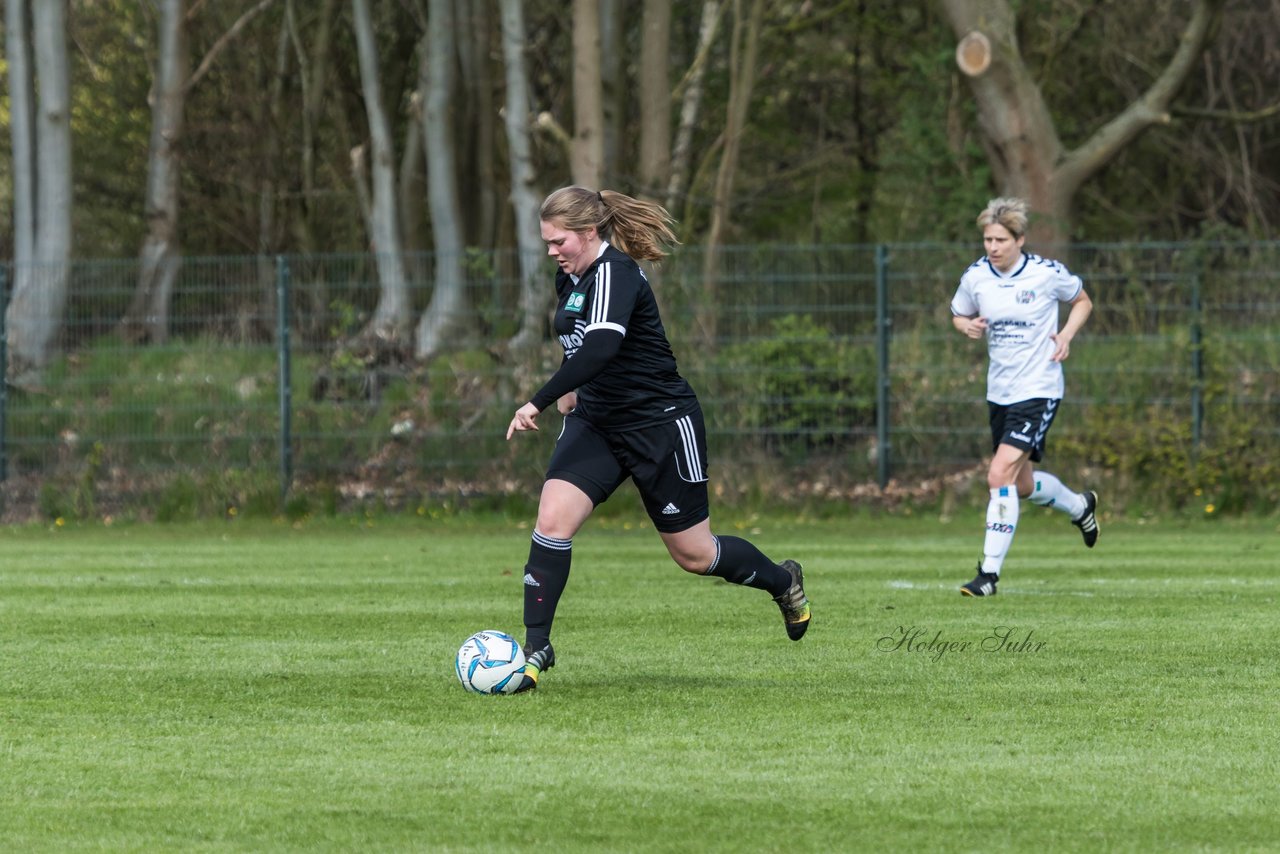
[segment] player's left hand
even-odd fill
[[[531,430],[537,431],[536,419],[540,412],[534,404],[530,402],[518,409],[510,423],[506,435],[508,442],[516,432],[522,432]]]
[[[1055,349],[1050,361],[1063,362],[1069,356],[1070,350],[1070,337],[1059,334],[1053,334],[1049,337],[1055,342]]]

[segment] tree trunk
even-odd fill
[[[65,0],[42,0],[34,5],[33,22],[39,101],[37,124],[37,187],[35,255],[36,262],[59,265],[62,270],[50,280],[60,282],[60,286],[49,294],[50,318],[56,324],[60,322],[61,310],[65,302],[65,288],[72,244],[72,141],[70,119],[69,69],[67,55],[67,5]]]
[[[422,38],[419,66],[419,88],[424,94],[424,138],[427,155],[428,193],[435,245],[435,279],[431,302],[419,320],[416,336],[416,355],[428,361],[466,336],[468,324],[472,316],[462,267],[463,241],[456,167],[455,139],[450,118],[450,110],[454,78],[456,27],[452,0],[430,0],[428,33]]]
[[[383,107],[377,48],[369,7],[369,0],[352,0],[353,20],[363,93],[370,132],[370,155],[367,160],[372,186],[370,205],[370,237],[379,279],[379,299],[373,315],[362,334],[376,341],[393,345],[407,333],[412,321],[407,279],[404,266],[397,202],[394,154],[389,123]]]
[[[398,176],[399,184],[398,197],[401,220],[401,230],[406,268],[412,282],[416,284],[427,281],[425,241],[426,231],[424,163],[425,155],[422,130],[423,122],[422,93],[416,91],[411,95]]]
[[[640,138],[639,143],[639,194],[645,198],[659,201],[670,177],[671,155],[670,33],[671,23],[671,0],[645,0],[640,58],[639,85]]]
[[[496,132],[493,85],[491,77],[491,33],[492,17],[488,4],[461,2],[455,10],[462,15],[455,25],[459,34],[457,47],[463,54],[460,68],[462,73],[461,88],[467,107],[464,114],[467,125],[463,150],[467,156],[463,174],[470,176],[468,191],[469,202],[464,211],[468,218],[465,239],[469,245],[492,247],[497,239],[497,217],[498,180],[494,167],[499,158],[495,145]]]
[[[247,306],[241,310],[240,324],[245,340],[259,330],[277,330],[278,302],[276,288],[280,271],[275,257],[281,243],[280,226],[281,197],[280,189],[282,182],[287,186],[288,182],[284,177],[284,160],[281,130],[290,123],[285,120],[285,92],[292,64],[291,39],[288,25],[283,23],[277,35],[275,65],[270,87],[270,97],[264,107],[263,123],[265,127],[263,147],[265,161],[269,166],[260,178],[257,252],[258,301],[256,306]]]
[[[340,0],[320,0],[313,39],[308,46],[302,43],[301,30],[293,4],[290,0],[289,11],[290,28],[299,64],[299,77],[303,106],[300,117],[301,149],[298,165],[302,190],[298,214],[292,225],[299,249],[305,255],[316,253],[318,244],[316,220],[319,214],[318,198],[322,195],[318,188],[317,146],[318,128],[324,113],[333,103],[329,83],[335,24]],[[320,264],[308,279],[308,286],[295,291],[301,301],[299,316],[316,318],[310,330],[313,335],[331,337],[332,333],[326,320],[331,310],[330,292],[326,278],[327,265]],[[343,122],[339,126],[340,137],[346,142],[350,135],[340,132],[347,127]],[[303,8],[312,9],[312,4],[308,1]],[[335,110],[340,116],[345,116],[345,111]]]
[[[158,55],[151,100],[151,125],[145,205],[148,233],[139,255],[139,279],[131,302],[120,323],[121,332],[127,340],[150,340],[159,344],[168,341],[171,298],[181,261],[177,245],[181,144],[189,63],[186,27],[186,0],[161,0],[158,19]]]
[[[623,179],[634,180],[633,169],[625,163],[627,141],[624,128],[629,111],[629,94],[626,82],[626,59],[628,54],[624,39],[624,13],[619,0],[599,0],[601,109],[601,182],[617,188]]]
[[[723,149],[713,192],[711,222],[704,244],[702,305],[698,314],[699,330],[707,347],[717,347],[719,248],[727,229],[738,157],[755,79],[759,37],[762,27],[764,0],[753,0],[749,18],[744,21],[740,0],[734,0],[734,19],[730,49],[729,72],[730,88],[726,114]]]
[[[10,128],[12,155],[14,252],[13,258],[19,274],[30,265],[34,249],[35,215],[33,86],[26,0],[7,0],[5,11],[5,43],[8,68],[10,107]]]
[[[531,118],[528,100],[529,83],[524,59],[525,33],[521,0],[501,0],[502,42],[506,81],[505,125],[510,156],[511,201],[514,212],[520,287],[520,324],[518,332],[507,342],[518,366],[527,364],[546,333],[552,289],[539,286],[542,253],[538,216],[540,202],[535,186],[536,176],[533,163],[531,138]]]
[[[38,96],[35,120],[34,226],[31,256],[26,270],[19,270],[8,312],[8,343],[12,378],[17,383],[37,383],[54,355],[67,298],[72,240],[72,164],[69,75],[66,46],[67,32],[66,0],[44,0],[34,4],[31,15]]]
[[[681,86],[683,93],[681,99],[680,123],[672,150],[670,178],[667,185],[665,207],[672,211],[685,193],[691,167],[692,137],[698,119],[701,100],[704,89],[703,82],[710,49],[717,32],[722,9],[722,0],[705,0],[702,9],[698,46],[694,59]]]
[[[571,172],[574,183],[592,189],[600,189],[603,180],[604,142],[604,123],[601,72],[601,40],[599,0],[573,0],[573,95],[575,132],[573,138]]]
[[[203,78],[223,51],[253,19],[276,0],[260,0],[237,19],[203,57],[197,69],[191,72],[187,32],[188,12],[186,0],[159,0],[157,63],[151,90],[151,127],[144,209],[149,231],[139,252],[139,274],[133,297],[118,327],[127,340],[165,343],[170,337],[170,304],[182,261],[178,245],[182,143],[186,97],[193,87]]]
[[[300,147],[298,165],[301,188],[299,213],[293,224],[300,250],[305,254],[313,253],[316,243],[312,221],[316,191],[316,131],[328,92],[328,71],[330,62],[333,25],[339,0],[324,0],[319,4],[315,37],[308,51],[303,43],[296,5],[297,0],[288,0],[286,8],[286,20],[299,66],[299,82],[303,105],[299,117]],[[324,310],[328,301],[321,301],[316,307]],[[312,8],[309,2],[305,8]]]
[[[1038,217],[1033,221],[1029,236],[1036,245],[1064,245],[1073,234],[1073,200],[1083,183],[1103,169],[1121,150],[1152,124],[1167,122],[1169,103],[1184,82],[1208,39],[1225,0],[1194,0],[1177,51],[1147,91],[1073,150],[1065,150],[1040,90],[1022,58],[1017,45],[1016,14],[1006,0],[943,0],[942,5],[958,40],[975,31],[985,36],[990,55],[985,62],[975,62],[973,56],[961,62],[977,104],[984,145],[1000,194],[1024,197]]]

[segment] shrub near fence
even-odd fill
[[[319,511],[370,499],[397,506],[536,491],[559,416],[547,412],[542,434],[508,443],[502,438],[511,413],[537,382],[559,363],[558,347],[549,336],[533,367],[508,364],[503,343],[516,329],[517,279],[514,254],[471,252],[465,265],[473,314],[467,343],[424,366],[409,358],[374,358],[348,345],[376,304],[375,259],[369,256],[186,259],[175,292],[167,342],[133,343],[119,331],[138,276],[134,262],[74,263],[60,355],[35,384],[9,385],[0,412],[0,467],[8,516],[193,515]],[[708,417],[715,483],[729,499],[932,500],[942,491],[971,495],[986,452],[984,349],[951,329],[948,304],[960,274],[976,255],[973,245],[894,245],[875,246],[733,247],[722,250],[715,295],[702,285],[703,253],[682,248],[651,275],[683,371],[698,390]],[[1113,507],[1271,511],[1280,497],[1280,302],[1276,289],[1280,243],[1081,245],[1060,256],[1085,279],[1096,309],[1067,362],[1067,398],[1049,441],[1052,467],[1107,491]],[[412,256],[414,308],[422,312],[430,299],[431,256]]]

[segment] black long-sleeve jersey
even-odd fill
[[[577,390],[576,416],[583,417],[603,430],[626,430],[671,421],[695,411],[699,406],[693,389],[680,374],[651,287],[636,261],[609,244],[580,278],[559,270],[556,280],[558,303],[553,325],[566,354],[560,368],[531,400],[541,411],[568,392]]]

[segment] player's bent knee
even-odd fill
[[[705,575],[710,567],[710,561],[676,560],[677,565],[686,572],[698,575]]]
[[[1004,487],[1017,487],[1016,479],[1013,474],[1007,471],[994,469],[989,472],[987,481],[989,489],[998,489]]]
[[[575,532],[567,531],[569,525],[565,524],[563,516],[546,508],[540,508],[535,525],[537,531],[546,536],[561,539],[570,539]]]
[[[701,575],[706,574],[714,559],[714,554],[710,555],[671,551],[671,556],[673,560],[680,568],[689,573]]]

